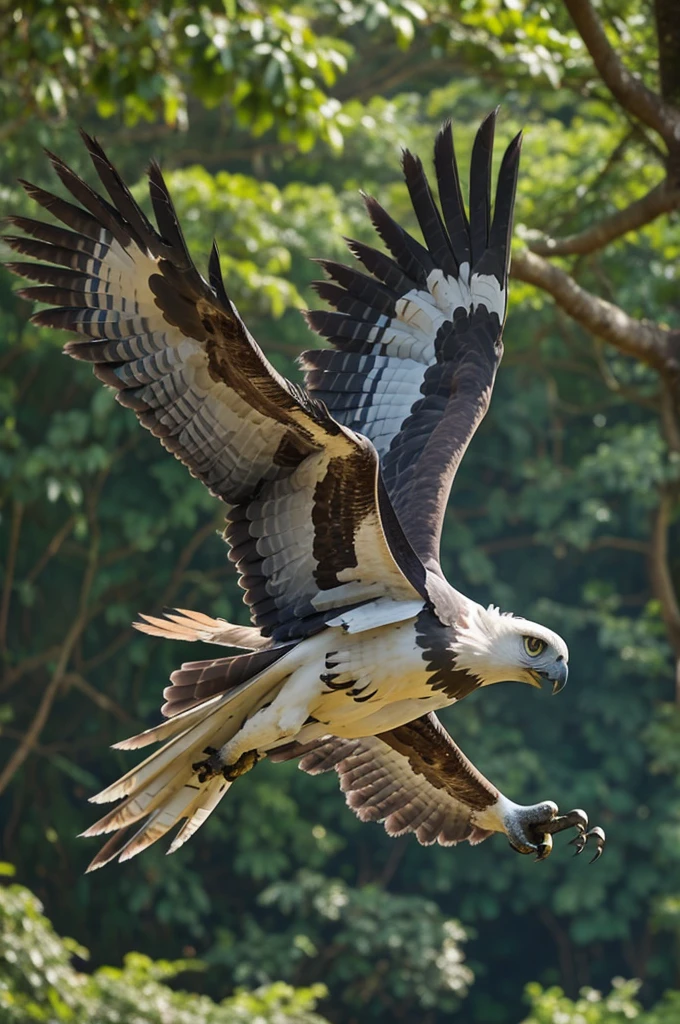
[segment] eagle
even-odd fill
[[[92,364],[94,373],[226,508],[225,538],[253,624],[241,627],[186,608],[140,618],[136,628],[151,635],[241,649],[241,653],[186,663],[171,675],[159,724],[114,746],[129,751],[160,743],[160,748],[90,800],[116,805],[83,835],[113,833],[87,869],[130,859],[181,823],[168,852],[176,851],[198,830],[235,782],[264,756],[275,762],[296,758],[308,774],[336,770],[348,804],[361,820],[381,822],[391,836],[413,833],[421,844],[478,843],[494,833],[504,834],[516,851],[543,859],[551,852],[553,834],[573,827],[577,854],[590,842],[598,859],[606,839],[579,808],[561,816],[552,800],[524,807],[507,798],[472,765],[435,715],[480,687],[508,680],[560,690],[567,682],[568,652],[564,639],[545,626],[466,598],[446,580],[440,564],[440,536],[451,485],[471,438],[487,410],[503,349],[511,236],[521,134],[509,144],[500,163],[493,212],[490,193],[495,111],[481,123],[472,148],[467,214],[457,168],[451,123],[444,123],[433,144],[438,206],[419,158],[405,150],[402,172],[424,242],[403,229],[373,197],[364,194],[365,209],[385,248],[347,240],[355,265],[319,260],[327,278],[314,286],[331,308],[306,312],[307,324],[329,344],[301,355],[305,387],[290,382],[269,363],[227,294],[214,242],[205,279],[194,265],[158,163],[148,169],[152,225],[95,138],[81,134],[107,198],[95,191],[56,155],[47,153],[69,199],[22,180],[26,192],[56,223],[14,215],[8,245],[31,262],[10,262],[9,269],[35,283],[19,294],[47,306],[33,315],[35,324],[76,332],[64,352]]]

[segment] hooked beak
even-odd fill
[[[568,666],[564,659],[560,658],[547,670],[534,670],[529,673],[535,681],[534,685],[540,689],[544,681],[552,682],[552,692],[554,696],[561,691],[566,685],[568,677]]]

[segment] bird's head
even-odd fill
[[[540,688],[545,682],[551,682],[553,693],[558,693],[568,681],[568,649],[564,640],[556,633],[541,625],[511,614],[501,612],[493,606],[486,609],[479,605],[472,604],[457,627],[456,641],[453,646],[456,657],[456,666],[479,678],[482,686],[501,681],[515,681],[524,682]]]

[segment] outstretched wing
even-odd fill
[[[308,391],[325,402],[336,420],[369,437],[378,449],[385,486],[409,541],[427,566],[438,567],[441,528],[452,481],[468,444],[487,410],[502,351],[501,338],[507,303],[507,277],[521,136],[517,136],[506,150],[499,173],[494,214],[490,210],[491,166],[495,112],[480,127],[473,147],[470,175],[470,220],[465,213],[449,122],[436,138],[434,155],[441,207],[440,214],[419,159],[406,151],[402,160],[405,179],[426,246],[413,239],[371,196],[365,199],[369,216],[393,258],[360,242],[349,240],[349,249],[372,276],[331,261],[319,261],[332,281],[316,282],[316,291],[338,311],[310,311],[307,322],[334,347],[306,352],[302,357]]]
[[[226,533],[255,626],[278,640],[305,635],[333,611],[381,596],[410,600],[423,593],[421,565],[406,544],[384,493],[379,494],[377,456],[371,443],[334,421],[322,405],[279,375],[268,362],[226,294],[215,247],[210,260],[208,284],[192,264],[166,185],[157,165],[149,169],[151,199],[158,227],[152,226],[96,141],[84,134],[84,141],[111,202],[98,195],[57,157],[50,156],[56,172],[79,206],[25,182],[27,193],[67,228],[20,217],[10,218],[25,234],[6,238],[12,249],[39,262],[9,264],[11,270],[40,284],[21,294],[52,306],[34,315],[36,324],[71,330],[86,338],[66,345],[66,353],[93,364],[96,376],[116,390],[118,402],[134,410],[141,422],[219,498],[231,505]]]
[[[421,844],[452,845],[464,840],[476,845],[494,832],[503,830],[500,818],[495,811],[500,793],[471,763],[457,746],[434,714],[430,714],[379,736],[351,739],[328,736],[313,744],[303,745],[292,744],[268,755],[273,760],[284,760],[302,756],[298,767],[312,775],[335,769],[348,805],[362,821],[382,822],[388,834],[394,837],[413,832]]]

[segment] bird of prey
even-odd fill
[[[364,820],[381,821],[393,836],[412,831],[421,843],[477,843],[494,832],[504,833],[518,852],[548,856],[554,833],[573,826],[578,853],[590,839],[599,855],[605,838],[580,809],[561,816],[551,800],[527,807],[512,803],[473,767],[434,715],[480,687],[509,679],[560,690],[567,680],[568,649],[562,638],[544,626],[469,600],[446,581],[439,563],[439,543],[448,495],[461,459],[488,406],[501,354],[520,136],[511,141],[500,164],[493,215],[490,208],[494,113],[477,132],[471,159],[468,217],[462,195],[450,122],[436,136],[434,159],[440,203],[438,207],[419,159],[405,151],[402,170],[425,244],[400,227],[373,197],[365,197],[367,212],[389,253],[349,240],[356,266],[320,261],[328,277],[316,290],[336,311],[309,311],[307,321],[331,346],[302,355],[307,387],[294,386],[270,365],[227,294],[214,245],[205,281],[194,266],[158,164],[148,169],[153,226],[95,139],[82,134],[107,200],[51,153],[52,166],[71,197],[67,200],[24,181],[25,189],[59,224],[13,216],[22,234],[6,238],[12,249],[34,261],[9,264],[16,273],[39,284],[21,293],[50,307],[33,315],[34,323],[77,332],[64,351],[93,365],[94,373],[227,508],[225,535],[253,625],[240,628],[195,612],[174,610],[162,618],[142,617],[137,627],[151,634],[244,648],[246,653],[183,664],[165,690],[164,722],[115,746],[132,750],[160,741],[163,746],[91,800],[118,804],[84,834],[114,833],[89,867],[131,858],[182,821],[169,850],[176,850],[203,824],[236,779],[265,755],[276,761],[300,756],[303,771],[336,770],[349,805]]]

